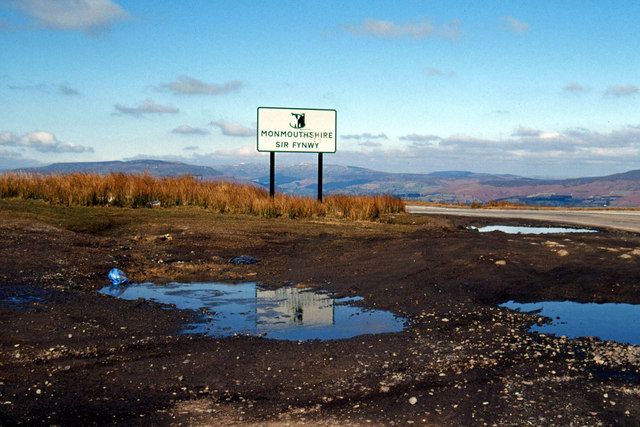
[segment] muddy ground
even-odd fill
[[[608,230],[593,235],[517,236],[498,233],[483,234],[465,229],[467,225],[482,225],[480,220],[400,215],[375,223],[332,220],[290,220],[214,214],[198,208],[154,209],[88,208],[51,207],[43,203],[0,200],[0,424],[152,424],[163,425],[290,424],[565,425],[640,425],[640,348],[591,339],[570,340],[526,332],[539,317],[496,308],[496,304],[512,299],[522,301],[563,300],[640,303],[640,235]],[[391,310],[410,319],[410,327],[402,333],[362,336],[348,340],[321,342],[285,342],[253,337],[217,339],[178,333],[194,312],[169,310],[150,302],[120,300],[98,294],[111,267],[123,268],[134,281],[257,281],[268,287],[287,285],[305,286],[332,291],[341,296],[362,295],[364,306]],[[256,265],[233,266],[226,260],[241,253],[261,258]]]

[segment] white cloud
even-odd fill
[[[399,139],[405,141],[410,141],[416,143],[423,143],[440,141],[441,137],[434,135],[429,134],[427,135],[417,134],[413,134],[405,135],[400,137]]]
[[[0,132],[0,146],[27,148],[44,153],[73,153],[94,152],[93,147],[78,145],[58,140],[54,134],[46,131],[33,131],[19,136],[11,132]]]
[[[494,173],[500,171],[511,173],[562,175],[573,174],[583,176],[593,170],[591,165],[608,165],[619,170],[640,168],[640,126],[628,126],[612,132],[599,132],[586,129],[540,130],[520,126],[510,137],[498,139],[480,138],[469,135],[457,135],[446,136],[410,134],[399,138],[407,143],[403,146],[374,147],[368,150],[340,150],[335,157],[340,163],[391,171],[413,171],[454,169],[459,170],[481,170]],[[607,168],[598,171],[607,173]]]
[[[81,30],[91,34],[108,28],[115,22],[130,18],[129,13],[116,3],[111,0],[13,0],[10,4],[30,17],[38,24],[54,30]]]
[[[373,148],[381,147],[383,144],[379,142],[375,141],[368,140],[366,141],[362,141],[357,144],[362,147]]]
[[[80,95],[79,91],[73,88],[67,84],[51,85],[43,83],[37,83],[35,84],[11,85],[6,85],[9,89],[17,91],[27,91],[39,92],[49,94],[53,92],[67,96],[71,96]]]
[[[542,131],[527,127],[521,126],[517,128],[517,129],[513,131],[511,135],[517,137],[539,137],[542,133]]]
[[[236,157],[247,158],[256,158],[263,157],[263,153],[257,153],[255,146],[244,146],[239,148],[231,149],[224,149],[216,150],[210,154],[217,157],[223,157],[232,158]]]
[[[0,149],[0,159],[4,159],[6,161],[11,160],[9,159],[14,160],[23,158],[23,157],[22,153],[17,152],[8,150]],[[0,139],[2,136],[2,134],[0,134]]]
[[[58,88],[60,93],[64,95],[71,96],[73,96],[80,95],[79,91],[73,88],[66,84],[60,84]]]
[[[367,140],[376,139],[388,139],[387,135],[383,133],[374,134],[368,133],[362,133],[358,134],[349,134],[340,136],[341,139],[347,139],[345,140],[352,139],[358,140],[369,139]]]
[[[186,95],[220,95],[239,91],[244,84],[240,81],[231,81],[221,84],[211,83],[207,83],[189,76],[181,76],[176,81],[160,85],[160,87],[175,94]]]
[[[589,91],[592,89],[587,86],[574,82],[570,82],[563,87],[563,91],[565,92],[577,94],[584,93]]]
[[[431,136],[428,143],[417,141],[409,141],[403,146],[385,146],[366,150],[346,149],[340,150],[331,157],[331,162],[380,170],[415,172],[439,170],[468,170],[495,173],[513,173],[521,175],[573,176],[588,176],[640,168],[640,126],[627,126],[612,132],[601,132],[585,129],[570,129],[558,131],[538,130],[538,136],[513,136],[499,139],[479,138],[469,135]]]
[[[268,166],[268,153],[261,152],[257,152],[255,145],[248,145],[235,148],[219,149],[205,153],[192,152],[184,155],[169,155],[153,156],[154,159],[183,162],[191,164],[208,166],[217,165],[243,163],[266,162]],[[122,159],[125,160],[130,160],[149,159],[149,155],[140,154],[135,156]],[[293,158],[294,154],[290,155],[285,157]]]
[[[456,19],[444,24],[443,24],[437,32],[437,35],[442,38],[452,40],[457,40],[461,38],[463,34],[462,23],[460,20]]]
[[[376,146],[377,140],[370,146],[364,141],[365,145],[349,144],[326,158],[326,164],[341,164],[395,172],[423,172],[437,170],[467,170],[525,175],[567,176],[588,176],[640,168],[640,126],[627,126],[611,132],[599,132],[583,128],[560,130],[536,130],[528,133],[538,136],[511,136],[499,139],[479,138],[469,135],[453,135],[447,136],[408,134],[402,140],[405,144],[391,146],[387,144]],[[264,153],[258,153],[253,144],[236,148],[222,149],[206,153],[191,152],[188,156],[164,156],[169,160],[177,160],[203,165],[228,164],[242,162],[269,162]],[[287,161],[305,161],[309,155],[287,156]],[[526,135],[526,127],[520,132]]]
[[[502,19],[503,26],[505,29],[514,33],[520,34],[530,31],[530,26],[526,23],[517,19],[512,16],[504,16]]]
[[[544,132],[540,133],[539,138],[543,140],[548,140],[559,139],[563,137],[563,134],[558,132]]]
[[[0,149],[0,170],[7,170],[26,167],[30,167],[42,165],[39,161],[32,159],[24,157],[21,153],[13,151]]]
[[[525,157],[550,156],[557,157],[558,153],[562,153],[567,161],[592,159],[598,157],[620,158],[640,150],[640,127],[628,126],[616,131],[603,133],[586,129],[570,129],[562,131],[545,131],[523,127],[518,128],[513,134],[511,138],[497,140],[476,138],[463,136],[452,136],[443,138],[437,146],[410,146],[410,148],[420,148],[424,150],[441,151],[446,150],[454,152],[458,155],[473,155],[482,157],[501,156],[507,160],[511,154],[521,158]]]
[[[115,104],[114,106],[115,110],[114,115],[129,115],[138,118],[148,115],[171,114],[177,114],[180,110],[170,105],[162,105],[157,103],[150,99],[147,99],[135,107],[126,106],[121,104]]]
[[[356,35],[368,36],[380,38],[396,38],[407,37],[416,39],[437,38],[442,38],[452,40],[459,39],[462,35],[462,27],[460,21],[454,20],[440,26],[435,25],[428,21],[423,21],[403,23],[396,23],[392,21],[367,19],[355,25],[350,24],[342,26],[346,31]]]
[[[228,122],[223,120],[219,120],[210,122],[209,124],[216,127],[220,129],[223,135],[229,136],[240,137],[244,137],[255,136],[255,130],[244,126],[238,123],[232,122]]]
[[[206,135],[210,133],[207,129],[191,127],[191,126],[183,124],[172,130],[171,133],[182,135]]]
[[[430,77],[455,77],[456,75],[455,71],[449,70],[443,70],[433,67],[429,67],[425,69],[425,71],[426,75]]]
[[[585,150],[597,157],[617,157],[638,156],[640,153],[640,147],[626,146],[628,147],[590,147]]]
[[[12,90],[21,91],[29,91],[44,92],[44,93],[48,92],[48,88],[47,84],[39,83],[37,84],[14,85],[8,85],[7,87]]]
[[[606,96],[621,97],[636,95],[640,91],[639,87],[633,84],[624,84],[622,85],[617,85],[611,86],[606,89],[604,93]]]

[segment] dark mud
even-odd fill
[[[590,234],[527,236],[472,232],[465,227],[484,224],[476,219],[434,218],[399,215],[380,224],[333,221],[300,221],[215,215],[200,209],[159,209],[57,208],[34,202],[0,201],[0,297],[28,294],[37,297],[20,308],[0,304],[0,414],[1,424],[250,424],[254,423],[369,424],[432,424],[637,425],[640,421],[640,347],[589,339],[572,340],[527,332],[539,317],[496,307],[500,302],[551,300],[640,303],[640,236],[608,230]],[[216,338],[178,333],[195,316],[192,311],[171,309],[145,300],[125,301],[98,294],[111,267],[123,268],[133,281],[260,281],[267,289],[288,285],[328,290],[341,297],[362,295],[366,307],[390,310],[411,320],[411,328],[403,332],[324,342],[275,341],[254,337]],[[244,253],[261,259],[256,265],[231,265],[227,260]]]

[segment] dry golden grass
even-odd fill
[[[327,196],[323,204],[311,198],[277,194],[273,201],[266,190],[254,186],[220,181],[200,181],[188,176],[156,178],[148,174],[136,175],[117,173],[106,175],[76,173],[61,175],[48,175],[8,173],[0,176],[0,198],[40,199],[53,204],[72,206],[85,206],[148,207],[158,203],[164,207],[191,205],[206,208],[220,213],[249,214],[270,217],[306,218],[321,217],[333,217],[360,220],[374,220],[386,214],[403,212],[405,204],[402,200],[388,195],[374,196]]]
[[[502,201],[492,200],[484,203],[474,202],[471,204],[471,208],[474,209],[490,208],[494,208],[507,209],[505,208],[514,209],[524,208],[528,206],[521,203],[511,202],[502,200]]]

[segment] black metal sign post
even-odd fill
[[[318,190],[317,197],[319,202],[322,202],[323,196],[322,197],[323,175],[323,153],[321,152],[319,153],[318,154]]]
[[[318,179],[317,200],[322,203],[323,200],[323,153],[318,153]],[[275,193],[275,152],[270,152],[270,182],[269,186],[270,192],[270,196],[273,200]]]
[[[270,196],[273,200],[275,193],[275,152],[271,151],[270,154]]]

